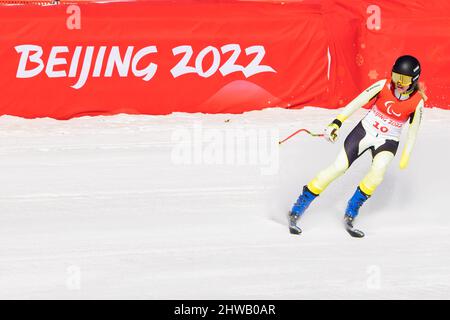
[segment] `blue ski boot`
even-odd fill
[[[364,203],[370,196],[366,194],[358,187],[353,195],[349,201],[347,206],[344,218],[344,224],[347,231],[352,237],[360,238],[364,237],[364,233],[360,230],[354,228],[353,223],[354,219],[357,217],[360,208]]]
[[[310,204],[317,196],[308,189],[306,185],[303,188],[303,192],[298,198],[296,202],[291,210],[289,214],[289,229],[291,234],[301,234],[302,230],[300,228],[297,224],[297,222],[300,217],[305,211],[309,206]]]

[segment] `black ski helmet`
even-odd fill
[[[410,82],[407,92],[410,93],[418,89],[418,83],[421,71],[421,67],[419,61],[414,57],[409,55],[405,55],[398,58],[395,63],[392,69],[392,80],[395,84],[397,81],[402,82],[406,80],[406,82]],[[407,77],[401,77],[405,75]]]

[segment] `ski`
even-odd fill
[[[351,236],[355,238],[361,238],[365,236],[364,232],[361,231],[361,230],[354,228],[353,223],[353,219],[347,216],[344,219],[344,225],[346,230],[350,235]]]
[[[355,238],[361,238],[365,236],[364,232],[361,231],[361,230],[353,228],[350,228],[346,227],[346,230],[350,235],[351,236]]]
[[[289,230],[291,234],[298,235],[302,233],[302,232],[301,228],[297,225],[297,222],[299,217],[291,214],[291,212],[289,212],[288,217],[289,226]]]

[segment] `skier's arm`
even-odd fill
[[[365,90],[354,99],[350,103],[346,105],[338,116],[328,126],[325,131],[325,136],[329,141],[334,142],[337,140],[337,134],[339,129],[342,125],[344,121],[348,118],[356,111],[366,104],[380,92],[388,80],[384,79],[377,82]]]
[[[417,106],[412,119],[408,132],[406,143],[403,150],[400,162],[400,169],[404,169],[408,166],[410,155],[414,146],[418,130],[422,117],[423,110],[424,106],[424,100],[422,99]]]
[[[377,82],[365,90],[348,104],[344,108],[341,112],[336,119],[342,123],[348,118],[356,111],[366,104],[381,91],[385,84],[387,80],[384,79]]]

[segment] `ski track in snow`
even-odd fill
[[[333,160],[342,146],[344,137],[367,111],[361,110],[345,123],[338,143],[331,144],[321,139],[300,134],[275,149],[279,157],[275,172],[263,175],[261,169],[265,164],[175,164],[172,155],[176,142],[172,135],[182,129],[190,133],[200,124],[205,132],[213,130],[223,133],[241,128],[249,130],[279,130],[280,140],[302,126],[318,133],[338,114],[338,110],[307,108],[300,110],[269,109],[237,115],[174,114],[167,116],[120,115],[107,117],[85,117],[64,121],[45,119],[28,120],[7,116],[0,117],[0,175],[3,187],[0,196],[0,298],[5,299],[92,299],[96,298],[155,299],[375,299],[449,298],[450,294],[450,217],[447,200],[450,129],[450,111],[427,108],[408,170],[397,169],[402,145],[382,185],[362,209],[356,225],[367,233],[365,239],[352,239],[340,224],[346,203],[371,163],[369,153],[357,161],[345,175],[331,185],[312,205],[301,221],[304,233],[300,236],[289,235],[285,216],[304,184]]]

